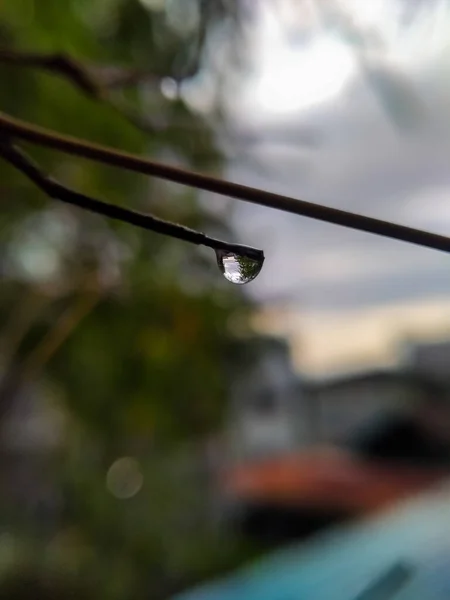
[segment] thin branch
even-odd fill
[[[33,52],[26,52],[5,48],[0,48],[0,63],[21,67],[41,69],[60,76],[66,79],[86,95],[99,99],[102,95],[102,91],[106,88],[111,89],[137,85],[145,80],[157,83],[161,82],[161,77],[146,71],[124,67],[93,64],[89,65],[64,53],[45,54]],[[101,84],[98,83],[97,79],[101,79]]]
[[[55,325],[46,334],[40,342],[30,353],[25,359],[21,367],[21,373],[20,378],[21,386],[25,382],[35,379],[52,357],[84,318],[92,311],[102,298],[102,294],[97,284],[96,286],[86,287],[84,293],[65,311]]]
[[[218,179],[153,161],[135,155],[64,135],[39,127],[0,113],[0,131],[13,138],[18,138],[42,146],[112,166],[155,177],[236,199],[356,230],[362,231],[450,253],[450,238],[443,236],[393,223],[313,203]]]
[[[112,85],[108,82],[98,83],[101,67],[90,67],[81,62],[63,53],[45,54],[30,52],[21,52],[9,49],[0,49],[0,63],[20,67],[45,70],[66,80],[85,95],[93,100],[102,102],[115,111],[132,125],[146,133],[156,133],[162,126],[154,120],[143,117],[132,108],[124,105],[123,101],[114,100],[108,92],[109,87],[118,87],[117,73]],[[131,70],[129,80],[133,74],[137,84],[139,75],[143,78],[143,74]],[[126,70],[122,69],[122,77],[124,80]],[[152,76],[155,81],[160,79]]]
[[[250,257],[256,260],[264,260],[264,255],[263,251],[252,247],[230,243],[220,240],[178,224],[172,223],[147,214],[140,213],[95,199],[67,187],[44,174],[38,166],[23,152],[6,141],[0,144],[0,156],[31,180],[35,185],[50,197],[76,206],[95,213],[164,235],[199,245],[203,245],[218,250]]]
[[[13,403],[16,395],[26,383],[38,377],[46,365],[82,320],[92,311],[103,297],[92,274],[90,274],[86,282],[84,293],[78,297],[74,305],[68,308],[41,340],[22,361],[13,362],[6,373],[5,377],[0,380],[0,421],[9,410]]]
[[[40,68],[61,75],[66,78],[74,85],[80,89],[83,93],[96,99],[100,99],[101,95],[101,89],[96,83],[86,67],[76,60],[60,53],[47,55],[38,53],[22,52],[6,49],[0,49],[0,62],[6,64],[17,66],[35,68]]]
[[[10,49],[0,48],[0,63],[18,67],[44,70],[67,81],[83,94],[95,101],[101,102],[117,113],[122,118],[144,133],[155,134],[167,128],[167,124],[160,118],[156,118],[151,115],[142,115],[125,101],[111,95],[111,90],[140,84],[145,81],[152,81],[158,90],[162,77],[141,70],[116,67],[105,67],[98,65],[89,65],[64,53],[45,54],[33,52],[23,52]],[[182,122],[175,125],[179,128],[197,131],[194,127]]]
[[[20,345],[44,306],[46,301],[43,296],[38,293],[33,289],[21,294],[20,301],[15,304],[8,320],[0,334],[0,342],[4,363],[3,367],[7,366],[12,363],[17,349]]]

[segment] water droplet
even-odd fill
[[[130,457],[122,457],[114,462],[109,469],[107,475],[107,487],[111,494],[120,499],[128,499],[136,495],[143,485],[143,476],[138,461]]]
[[[217,261],[219,268],[227,280],[235,284],[245,284],[255,279],[261,271],[264,260],[262,252],[260,256],[255,255],[255,258],[235,253],[223,251],[224,250],[216,250]]]

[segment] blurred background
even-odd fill
[[[405,479],[394,470],[382,478],[363,464],[334,463],[341,442],[391,408],[408,411],[417,399],[419,378],[440,386],[424,394],[446,396],[450,387],[450,273],[448,257],[442,253],[246,204],[37,148],[29,150],[55,177],[86,194],[187,225],[215,236],[263,248],[267,259],[258,279],[244,287],[231,284],[220,274],[213,252],[118,223],[47,199],[7,165],[0,164],[0,583],[7,598],[33,598],[92,597],[109,599],[166,598],[196,583],[231,570],[293,536],[299,540],[334,521],[371,512],[435,481],[436,472],[421,465]],[[444,234],[449,231],[449,48],[450,4],[443,0],[47,0],[4,0],[0,5],[0,110],[40,125],[175,165],[291,196]],[[65,54],[78,61],[102,91],[101,100],[88,90],[81,91],[52,67],[25,67],[5,58],[13,53]],[[339,469],[354,488],[343,488],[340,502],[334,478]],[[372,500],[358,495],[369,479]]]

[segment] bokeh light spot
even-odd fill
[[[142,487],[144,478],[138,461],[130,457],[122,457],[114,462],[109,469],[107,474],[106,481],[107,488],[112,495],[120,499],[129,499],[136,495]]]

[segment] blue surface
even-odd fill
[[[414,575],[399,593],[390,597],[400,600],[450,600],[450,488],[439,490],[420,499],[410,502],[382,517],[346,528],[341,528],[317,537],[311,542],[277,552],[221,581],[206,585],[176,597],[177,600],[352,600],[357,598],[370,584],[398,562],[409,564],[414,568]]]

